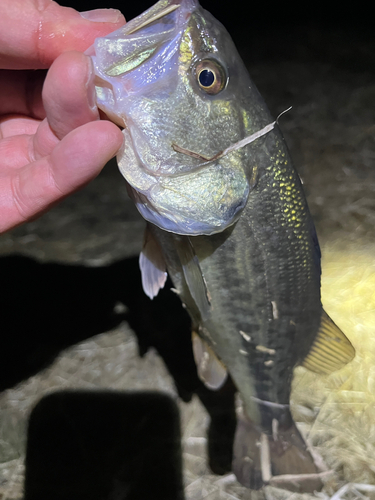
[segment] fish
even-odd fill
[[[97,105],[109,118],[123,128],[124,144],[117,157],[119,168],[125,179],[128,192],[147,224],[140,264],[144,291],[152,300],[164,286],[169,273],[175,290],[192,319],[192,346],[199,376],[210,389],[218,390],[230,375],[239,393],[238,423],[233,448],[233,470],[241,484],[254,489],[270,484],[298,491],[313,491],[322,487],[322,472],[293,420],[290,409],[291,383],[295,366],[300,365],[318,374],[328,374],[341,368],[353,359],[355,352],[349,340],[323,309],[320,296],[321,256],[316,232],[300,180],[279,127],[251,79],[226,29],[195,0],[161,0],[152,7],[113,33],[97,39],[88,52],[94,64]]]

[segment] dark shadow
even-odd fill
[[[68,391],[54,393],[43,398],[37,405],[30,416],[26,459],[25,500],[142,500],[147,499],[184,500],[182,473],[180,424],[177,405],[169,396],[158,393],[137,393]]]
[[[119,291],[112,288],[109,268],[92,268],[51,263],[44,264],[23,256],[14,255],[0,258],[0,274],[2,284],[0,294],[0,316],[2,336],[2,347],[0,351],[0,391],[5,389],[36,373],[52,362],[62,349],[99,333],[107,331],[120,323],[125,317],[115,314],[114,307]],[[126,286],[126,268],[135,264],[129,263],[124,269],[123,286]]]
[[[194,393],[199,397],[211,416],[211,423],[209,431],[209,456],[211,469],[220,475],[231,470],[232,445],[235,428],[234,396],[235,390],[230,379],[219,392],[210,391],[202,384],[197,375],[191,344],[190,320],[178,297],[169,290],[169,283],[152,302],[143,292],[137,258],[130,258],[107,266],[91,268],[80,265],[68,265],[52,263],[43,264],[26,257],[14,255],[0,258],[0,274],[2,281],[0,301],[1,309],[2,348],[0,352],[0,386],[3,391],[48,366],[63,349],[99,333],[107,331],[126,319],[137,336],[140,356],[144,355],[150,347],[154,347],[161,356],[174,380],[180,397],[185,401],[189,401]],[[115,313],[115,305],[119,302],[125,305],[126,313]]]
[[[369,12],[368,4],[358,2],[350,8],[327,8],[328,4],[322,3],[319,8],[315,2],[305,3],[272,1],[252,3],[250,9],[247,0],[232,0],[229,4],[228,0],[201,0],[202,7],[207,10],[226,27],[243,57],[250,63],[271,60],[296,60],[309,64],[315,60],[354,70],[367,71],[374,67],[375,58],[374,53],[373,19]],[[153,0],[141,0],[125,3],[119,0],[111,0],[111,7],[121,10],[129,21],[157,2]],[[103,0],[64,0],[64,5],[73,7],[80,11],[103,7]]]

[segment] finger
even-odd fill
[[[67,52],[58,57],[49,70],[44,86],[43,93],[48,119],[43,121],[37,128],[31,144],[27,139],[10,138],[0,145],[0,153],[4,152],[2,166],[18,168],[50,154],[60,140],[71,131],[88,122],[98,120],[99,114],[95,102],[94,72],[92,63],[90,58],[79,52]],[[25,130],[19,133],[33,133]],[[13,151],[18,148],[18,153]]]
[[[79,52],[68,52],[58,57],[49,70],[43,91],[43,97],[48,117],[40,125],[33,139],[33,145],[31,161],[39,159],[50,154],[60,140],[73,130],[88,122],[98,120],[99,114],[95,102],[94,72],[92,63],[90,58]]]
[[[32,136],[25,134],[23,135],[12,136],[4,138],[0,142],[0,176],[4,176],[8,175],[10,171],[19,169],[30,163],[30,157],[29,153],[32,148]]]
[[[123,143],[124,138],[119,128],[111,122],[105,121],[98,121],[89,123],[73,131],[61,141],[50,156],[51,168],[55,184],[60,191],[66,195],[84,185],[98,175],[105,164],[116,155]]]
[[[21,114],[36,118],[43,119],[45,115],[41,94],[46,74],[45,70],[30,71],[0,70],[0,115],[13,114]]]
[[[58,57],[52,65],[48,73],[43,90],[43,99],[49,125],[57,137],[61,139],[74,129],[90,121],[99,120],[99,115],[95,100],[94,73],[93,66],[90,58],[79,52],[67,52]]]
[[[5,231],[41,213],[57,202],[84,185],[98,175],[105,163],[114,156],[122,144],[123,137],[119,129],[114,124],[104,121],[98,121],[89,123],[75,130],[68,135],[59,143],[50,156],[41,159],[12,174],[9,178],[0,178],[0,211],[2,215],[0,222],[0,231]]]
[[[125,20],[119,11],[112,9],[102,9],[91,14],[94,21],[87,18],[87,13],[82,17],[79,12],[71,8],[61,6],[51,0],[14,0],[8,1],[0,0],[0,68],[11,69],[37,69],[48,68],[60,53],[69,50],[84,51],[93,43],[95,39],[117,29],[124,24]]]
[[[44,119],[40,124],[35,135],[31,137],[32,143],[28,153],[29,155],[29,159],[28,163],[38,160],[50,154],[60,141],[53,131],[50,126],[47,119]]]
[[[40,124],[40,121],[35,119],[30,118],[26,118],[22,116],[8,115],[10,116],[3,117],[0,121],[0,140],[6,138],[22,135],[24,134],[31,135],[35,134]],[[0,154],[0,158],[2,157]]]
[[[24,134],[10,135],[0,140],[0,163],[1,173],[7,170],[17,170],[25,166],[50,154],[60,141],[52,131],[46,119],[41,122],[34,121],[39,124],[35,133],[30,135],[27,131],[28,126],[26,125]],[[29,129],[33,129],[32,124]]]

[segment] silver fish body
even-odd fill
[[[218,388],[227,368],[243,400],[245,416],[239,423],[234,450],[234,466],[238,479],[247,486],[257,487],[285,474],[309,475],[310,479],[300,487],[311,490],[321,487],[317,468],[291,417],[289,405],[293,368],[302,363],[311,370],[327,373],[342,366],[354,356],[353,348],[342,333],[324,313],[320,299],[320,253],[314,227],[299,178],[292,164],[287,147],[262,98],[252,82],[226,30],[194,0],[163,0],[115,33],[97,40],[89,52],[96,68],[98,104],[110,118],[124,127],[125,144],[118,157],[119,166],[128,184],[130,195],[150,226],[140,260],[145,291],[152,298],[164,284],[166,267],[182,300],[192,317],[193,328],[203,343],[199,348],[204,365],[209,357],[223,367],[208,374],[207,384]],[[241,141],[271,124],[266,133],[245,145]]]
[[[90,50],[97,74],[97,102],[109,117],[124,127],[125,146],[118,156],[119,167],[130,187],[129,191],[141,214],[149,221],[166,230],[180,234],[210,234],[221,231],[236,221],[245,205],[252,185],[254,172],[262,146],[262,139],[213,161],[206,161],[229,146],[267,125],[271,120],[268,110],[255,87],[252,83],[229,35],[219,22],[201,8],[196,0],[185,0],[178,2],[162,0],[143,15],[107,37],[98,39]],[[213,66],[224,87],[217,94],[204,90],[199,84],[197,73],[204,63]],[[143,29],[138,27],[147,19],[174,5],[179,7]],[[176,151],[174,145],[201,156],[196,157]]]

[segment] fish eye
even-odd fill
[[[202,90],[211,95],[215,95],[219,93],[226,85],[227,79],[225,71],[223,67],[217,62],[211,59],[207,59],[199,62],[195,68],[195,73],[197,80],[199,86]]]

